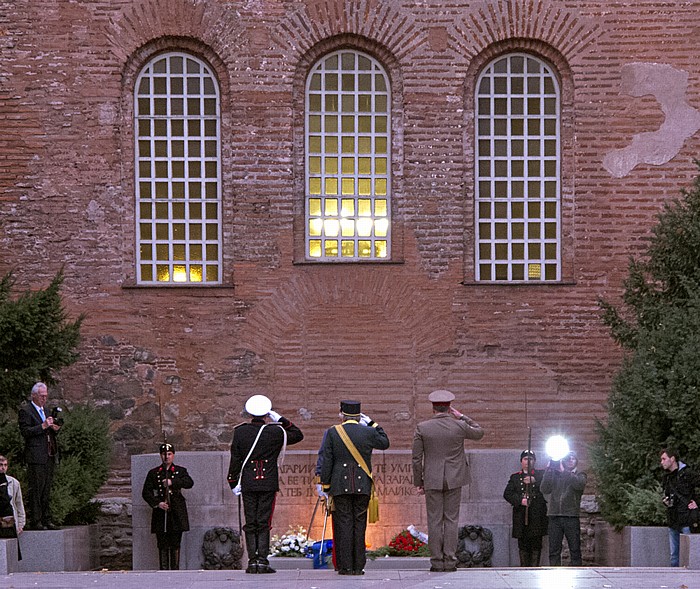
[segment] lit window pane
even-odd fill
[[[327,219],[323,222],[324,226],[325,235],[333,237],[339,235],[339,229],[340,225],[338,219]]]
[[[322,236],[323,220],[319,218],[313,218],[309,220],[309,236]]]
[[[368,218],[362,218],[357,220],[357,232],[358,236],[367,237],[371,236],[372,232],[373,221]]]

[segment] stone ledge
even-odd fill
[[[681,567],[695,570],[700,569],[700,534],[681,534],[680,539],[679,563]]]
[[[14,573],[18,571],[17,544],[17,539],[0,539],[0,575],[6,575],[10,573]]]
[[[69,571],[84,571],[95,570],[99,568],[99,527],[96,523],[91,525],[66,527],[58,530],[32,531],[24,531],[19,538],[23,559],[18,564],[17,572],[46,572]]]

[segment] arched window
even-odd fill
[[[189,54],[173,52],[156,56],[143,68],[135,84],[135,155],[137,284],[220,284],[222,279],[220,149],[220,108],[218,84],[210,69],[205,63]]]
[[[309,73],[306,81],[305,156],[306,172],[305,241],[305,256],[307,260],[330,261],[376,260],[391,258],[391,250],[390,95],[388,78],[383,67],[371,56],[352,50],[341,50],[327,55],[317,62]]]
[[[499,57],[490,63],[481,74],[476,87],[476,184],[475,197],[476,281],[538,282],[561,280],[560,88],[558,81],[550,66],[533,55],[516,53]]]

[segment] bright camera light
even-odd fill
[[[549,457],[554,460],[561,460],[570,452],[568,442],[563,436],[555,435],[557,436],[550,437],[547,441],[545,447],[546,452]]]

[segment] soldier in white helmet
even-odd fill
[[[276,494],[279,489],[277,460],[285,445],[299,443],[304,438],[301,430],[288,420],[273,410],[271,400],[263,395],[254,395],[245,403],[245,412],[252,417],[251,421],[242,423],[235,427],[231,448],[231,457],[228,475],[228,483],[235,494],[242,493],[245,518],[244,532],[249,561],[246,573],[255,574],[275,573],[268,560],[270,544],[270,530]]]

